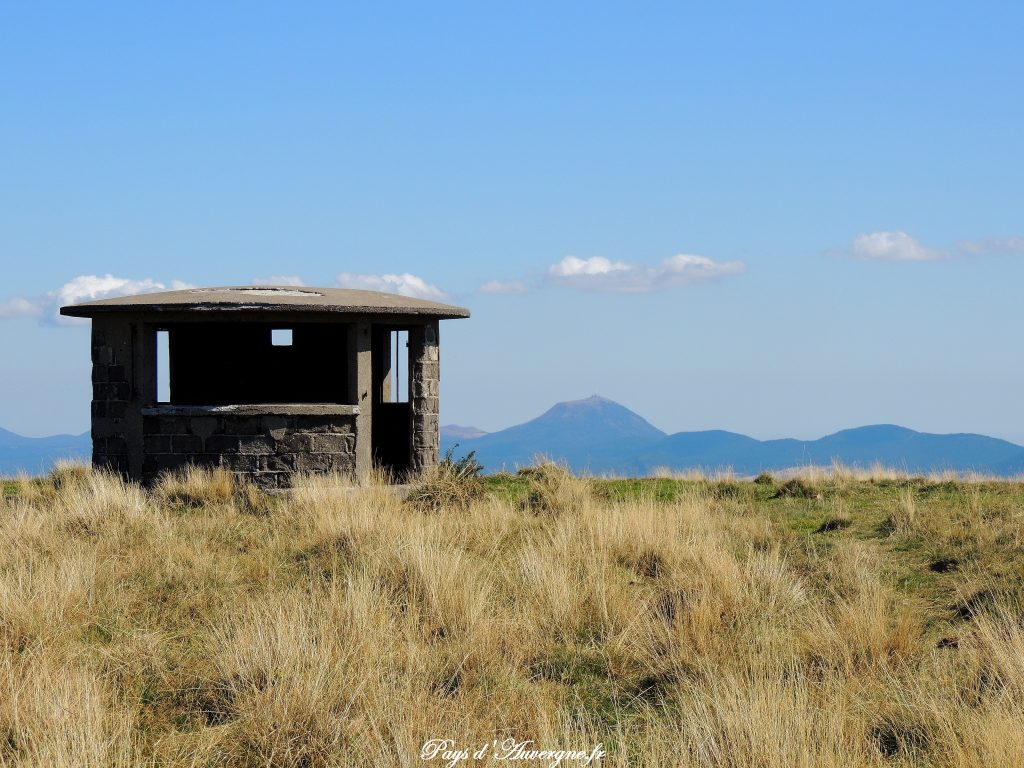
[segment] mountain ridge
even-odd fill
[[[729,470],[745,475],[835,462],[862,468],[877,464],[911,473],[928,473],[948,470],[1007,476],[1024,473],[1024,446],[975,433],[939,434],[920,432],[896,424],[876,424],[844,429],[811,441],[788,438],[763,440],[719,429],[666,434],[630,410],[607,398],[593,396],[587,399],[559,403],[531,421],[474,438],[453,440],[442,431],[442,449],[458,444],[455,456],[473,450],[487,471],[513,470],[532,463],[540,456],[563,462],[578,473],[643,475],[662,468],[674,471],[698,469],[711,472]],[[620,425],[641,423],[651,429],[620,429]],[[558,432],[556,441],[548,437]]]
[[[22,473],[31,475],[46,473],[58,459],[88,459],[91,454],[91,434],[87,432],[78,435],[62,434],[40,437],[26,437],[0,427],[0,475],[11,476]]]

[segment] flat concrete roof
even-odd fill
[[[470,317],[466,308],[389,293],[350,289],[283,286],[230,286],[224,287],[198,288],[143,294],[99,300],[61,307],[60,313],[67,316],[88,317],[111,313],[203,312],[264,311],[278,315],[302,312],[320,312],[338,314],[392,314],[454,319]]]

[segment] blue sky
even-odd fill
[[[0,335],[4,349],[0,387],[0,426],[31,435],[88,429],[88,329],[53,323],[52,310],[61,298],[176,284],[221,285],[295,276],[310,285],[384,285],[469,306],[474,318],[443,326],[442,420],[496,429],[530,418],[555,402],[599,393],[618,400],[668,431],[723,428],[763,437],[813,437],[861,423],[894,422],[931,432],[976,431],[1024,442],[1019,396],[1024,387],[1020,298],[1024,283],[1023,6],[1016,3],[763,4],[349,4],[4,4],[0,11],[0,250]]]

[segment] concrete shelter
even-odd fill
[[[94,465],[115,470],[132,479],[148,482],[161,472],[189,464],[224,467],[269,488],[289,487],[293,473],[338,471],[364,479],[376,465],[398,476],[433,465],[439,457],[439,320],[470,317],[464,308],[387,293],[346,289],[279,286],[242,286],[189,289],[93,301],[61,308],[61,314],[92,320],[92,432]]]

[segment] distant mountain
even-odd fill
[[[875,463],[912,473],[952,470],[1004,475],[1015,474],[1014,466],[1024,466],[1024,447],[1002,440],[975,434],[928,434],[893,425],[874,425],[841,431],[816,440],[806,441],[787,439],[760,441],[745,436],[719,432],[678,433],[640,452],[630,466],[650,471],[654,467],[719,469],[730,468],[739,474],[753,474],[765,470],[776,470],[809,465],[828,465],[835,461],[850,466],[869,467]]]
[[[530,422],[474,438],[457,438],[442,431],[442,449],[458,443],[457,456],[472,450],[488,471],[511,470],[534,463],[538,455],[564,462],[576,472],[645,475],[655,469],[720,471],[729,469],[745,475],[811,465],[830,465],[835,461],[848,466],[868,467],[877,464],[913,473],[953,470],[1008,476],[1024,473],[1024,447],[1006,441],[977,434],[926,434],[895,425],[875,425],[846,430],[815,440],[778,439],[765,441],[721,430],[665,434],[625,407],[605,398],[594,396],[584,400],[560,403]]]
[[[594,396],[582,400],[559,403],[532,421],[489,434],[474,427],[450,425],[441,428],[441,453],[457,444],[456,457],[473,450],[487,472],[518,469],[544,457],[565,463],[576,472],[596,474],[645,475],[659,468],[677,471],[699,469],[711,472],[730,469],[743,476],[810,465],[829,465],[834,461],[849,466],[869,467],[876,463],[913,474],[948,470],[1005,476],[1024,475],[1024,447],[1002,440],[975,434],[927,434],[894,425],[877,425],[845,430],[814,440],[779,439],[762,441],[740,434],[719,430],[666,434],[632,411],[606,398]],[[90,433],[31,438],[0,429],[0,476],[46,473],[59,458],[88,459],[91,450]]]
[[[457,440],[442,434],[442,451],[454,443],[459,443],[459,454],[475,449],[478,458],[489,470],[510,469],[531,464],[541,455],[566,461],[577,471],[609,472],[621,467],[624,459],[665,437],[664,433],[635,413],[613,401],[595,395],[583,400],[559,403],[540,416],[526,423],[469,440]]]
[[[91,454],[91,441],[89,432],[78,435],[59,435],[37,438],[25,437],[0,428],[0,476],[12,476],[22,472],[31,475],[43,474],[48,471],[58,459],[66,458],[79,459],[88,459]]]

